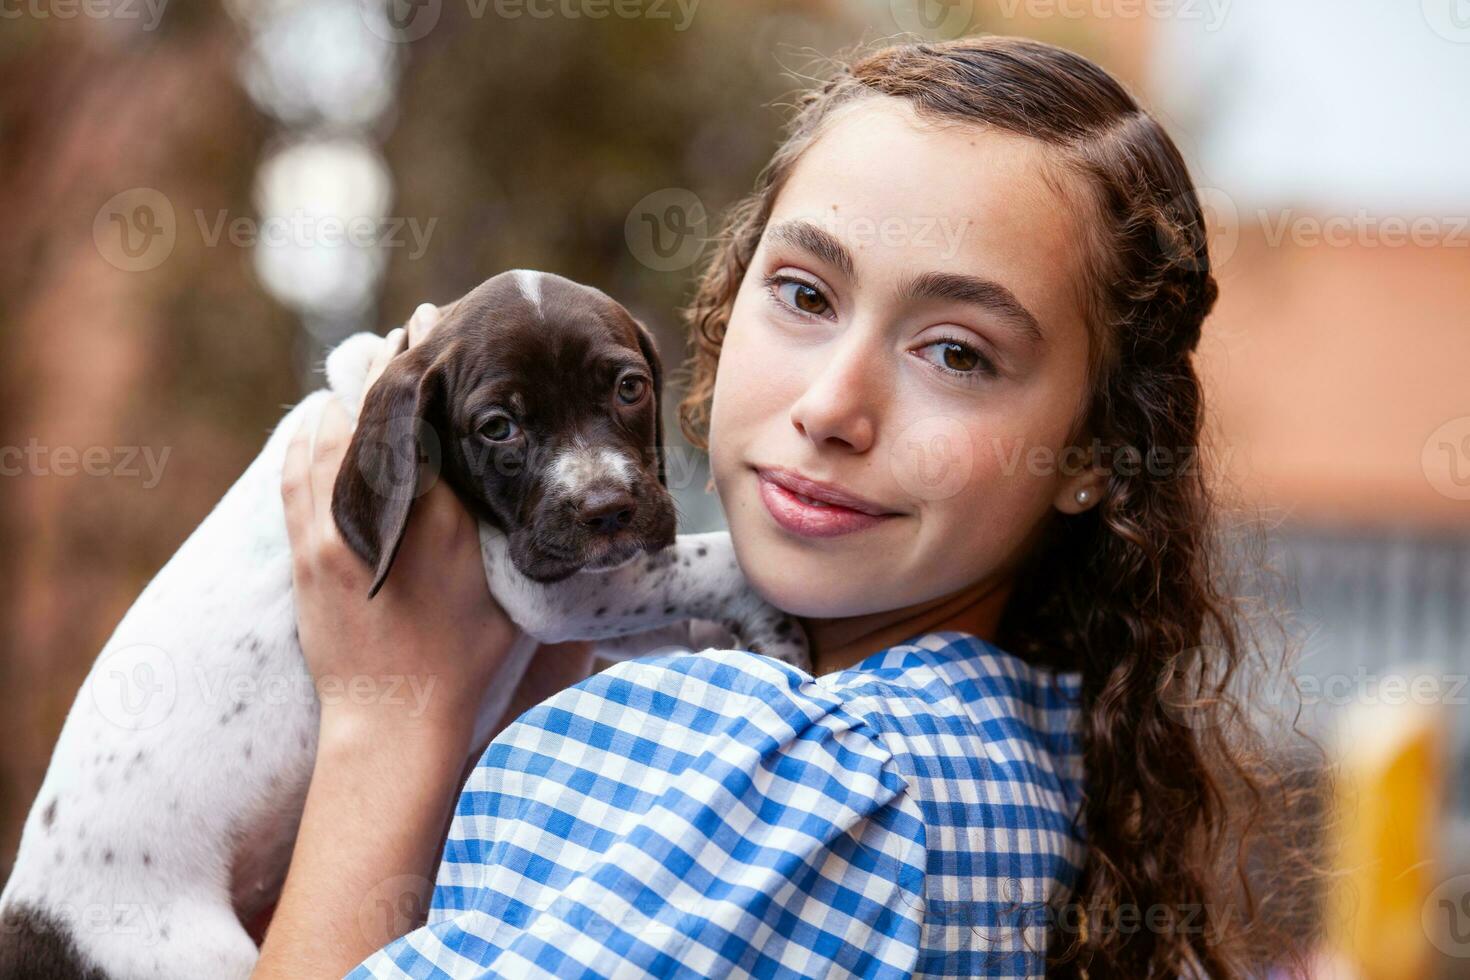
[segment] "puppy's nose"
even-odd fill
[[[637,508],[637,502],[630,492],[618,487],[593,489],[583,497],[577,512],[578,521],[594,533],[609,534],[626,527],[631,523]]]

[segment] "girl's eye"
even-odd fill
[[[648,388],[648,381],[639,375],[629,375],[621,380],[618,389],[618,397],[623,404],[632,405],[640,401]]]
[[[773,277],[767,281],[772,284],[774,293],[780,302],[804,314],[815,316],[823,316],[830,312],[831,307],[827,300],[817,288],[804,281],[785,277]]]
[[[514,437],[519,431],[518,427],[508,416],[498,415],[491,418],[481,425],[479,432],[484,438],[493,441],[506,441]]]
[[[970,377],[994,377],[997,373],[994,363],[985,355],[968,344],[956,339],[943,339],[926,345],[920,350],[927,351],[939,349],[938,359],[926,357],[924,358],[948,373]]]

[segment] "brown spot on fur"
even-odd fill
[[[6,938],[0,945],[0,977],[45,980],[108,980],[101,970],[83,960],[74,939],[64,922],[38,909],[26,906],[11,906],[0,918],[0,934]]]

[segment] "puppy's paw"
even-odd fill
[[[726,620],[724,624],[731,631],[738,647],[783,661],[809,674],[813,672],[808,640],[802,628],[795,618],[757,599],[742,616]]]

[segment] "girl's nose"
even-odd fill
[[[881,411],[884,403],[881,354],[851,335],[831,346],[812,352],[813,364],[805,390],[792,407],[790,417],[795,428],[820,448],[829,443],[853,452],[864,452],[870,449],[875,439]]]

